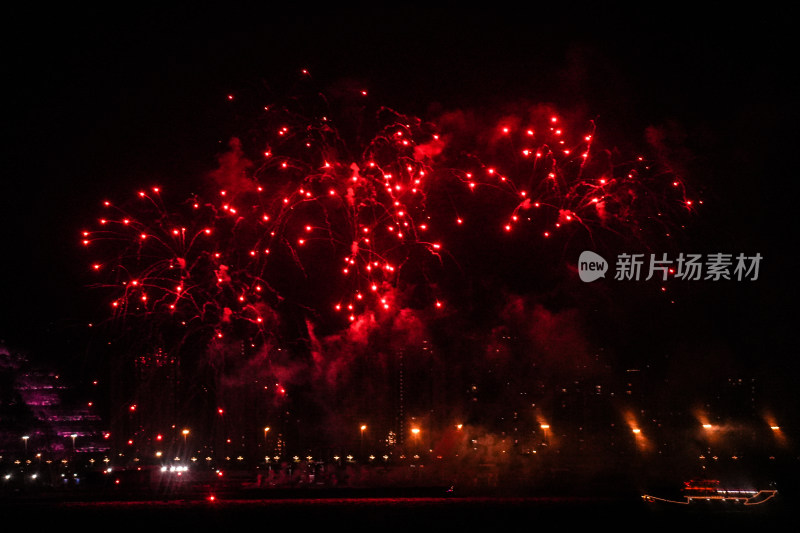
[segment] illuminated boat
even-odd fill
[[[701,479],[686,481],[681,491],[683,499],[676,499],[662,498],[647,494],[642,496],[643,500],[649,503],[665,502],[686,505],[704,503],[724,502],[749,506],[762,504],[777,496],[777,490],[730,489],[721,488],[719,480]]]

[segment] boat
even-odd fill
[[[672,499],[659,497],[648,494],[641,496],[645,502],[652,503],[664,502],[684,505],[718,503],[728,503],[747,506],[760,505],[774,498],[778,491],[773,489],[761,489],[763,490],[722,488],[718,480],[708,479],[693,479],[686,482],[681,490],[682,499]]]

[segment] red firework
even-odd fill
[[[288,298],[313,318],[332,310],[340,314],[345,325],[365,312],[392,313],[405,281],[427,284],[426,299],[433,312],[445,308],[445,295],[438,293],[434,266],[445,262],[449,242],[475,239],[475,228],[494,224],[496,239],[509,239],[516,228],[526,227],[525,236],[546,240],[583,231],[591,236],[597,229],[639,236],[646,230],[668,234],[676,213],[693,208],[680,178],[659,171],[641,156],[618,164],[610,151],[596,148],[593,122],[577,137],[568,132],[557,114],[539,107],[497,121],[489,131],[472,132],[451,116],[444,116],[440,126],[384,108],[377,110],[373,133],[363,142],[346,142],[331,117],[331,110],[309,116],[288,106],[264,106],[259,129],[245,147],[236,140],[215,177],[224,184],[209,198],[194,196],[172,207],[158,187],[138,192],[134,200],[120,207],[108,202],[95,230],[83,232],[83,244],[106,255],[92,267],[107,277],[103,284],[113,290],[109,305],[119,317],[140,316],[163,319],[220,339],[232,332],[249,339],[270,337],[276,309]]]

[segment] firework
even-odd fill
[[[376,113],[376,131],[364,143],[348,146],[328,113],[309,117],[285,106],[271,105],[263,108],[260,134],[248,143],[262,150],[246,159],[237,140],[233,143],[232,162],[216,174],[227,187],[217,190],[215,198],[192,197],[172,209],[157,186],[137,193],[135,204],[118,208],[109,202],[96,230],[84,232],[83,244],[110,252],[109,260],[94,263],[93,269],[111,272],[116,294],[109,303],[117,314],[154,313],[207,326],[216,336],[224,335],[227,323],[245,322],[260,332],[276,303],[289,296],[313,314],[331,307],[351,321],[367,309],[389,311],[402,283],[429,280],[434,265],[444,262],[450,240],[469,240],[477,228],[496,224],[495,239],[502,239],[522,225],[544,240],[581,230],[591,234],[598,229],[634,235],[655,227],[666,234],[677,209],[691,210],[681,179],[659,173],[641,156],[617,165],[609,151],[595,148],[594,124],[576,138],[562,125],[558,115],[538,107],[513,118],[500,118],[494,130],[464,142],[464,133],[441,127],[383,108]],[[443,295],[429,294],[428,304],[443,307]]]

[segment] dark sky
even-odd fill
[[[79,334],[95,310],[85,287],[88,262],[78,244],[79,231],[93,219],[102,198],[127,194],[151,183],[185,182],[213,167],[220,142],[227,141],[225,95],[263,82],[284,85],[305,67],[324,85],[355,78],[388,105],[419,115],[438,102],[449,109],[501,105],[523,98],[581,110],[612,125],[607,133],[622,145],[642,146],[646,127],[656,125],[672,127],[691,181],[709,201],[693,230],[694,245],[707,251],[760,253],[766,257],[758,286],[699,286],[680,324],[689,343],[695,335],[708,343],[727,336],[727,344],[744,344],[753,352],[745,358],[767,359],[769,366],[795,368],[793,283],[789,269],[791,247],[797,242],[794,209],[797,176],[793,149],[797,115],[791,13],[741,11],[712,13],[674,7],[636,11],[528,6],[469,9],[460,6],[426,7],[242,10],[222,5],[201,10],[189,4],[163,8],[131,7],[128,12],[73,7],[19,8],[6,13],[3,35],[4,120],[2,217],[3,267],[0,282],[0,336],[13,344],[79,364],[85,347]]]

